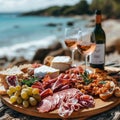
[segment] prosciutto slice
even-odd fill
[[[77,111],[82,108],[86,108],[93,107],[95,103],[94,102],[94,98],[92,96],[86,95],[82,93],[77,89],[73,88],[69,88],[71,89],[66,89],[59,92],[54,93],[52,96],[49,96],[43,99],[40,103],[37,109],[38,109],[38,111],[42,113],[47,112],[49,112],[53,110],[58,109],[58,113],[61,117],[65,117],[66,118],[71,115],[73,111]]]

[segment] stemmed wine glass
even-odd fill
[[[79,38],[78,31],[80,31],[80,28],[70,27],[72,28],[66,28],[65,31],[65,41],[64,39],[65,44],[72,52],[72,66],[76,66],[74,63],[74,55],[75,51],[77,48],[77,42]]]
[[[95,50],[96,46],[95,36],[93,32],[90,30],[85,30],[87,31],[82,32],[84,31],[79,31],[78,34],[80,39],[78,40],[77,44],[77,48],[79,52],[85,56],[85,71],[87,71],[89,73],[92,71],[87,68],[88,66],[88,56],[92,54]],[[91,40],[92,38],[92,42]]]

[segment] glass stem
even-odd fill
[[[72,66],[74,66],[74,56],[75,50],[72,50]]]
[[[87,70],[88,62],[88,55],[85,55],[85,70]]]

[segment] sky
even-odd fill
[[[81,0],[0,0],[0,13],[5,12],[25,12],[39,9],[43,9],[48,7],[56,5],[60,6],[67,5],[73,5],[80,1]],[[87,0],[88,2],[92,0]]]

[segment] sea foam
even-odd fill
[[[53,43],[57,41],[57,40],[56,36],[50,36],[43,38],[43,39],[31,41],[30,42],[26,42],[13,45],[14,46],[6,47],[1,47],[0,50],[0,57],[6,56],[7,57],[9,58],[7,59],[11,59],[15,57],[19,57],[23,56],[25,58],[29,60],[31,60],[34,55],[36,50],[40,48],[47,48],[53,44]]]

